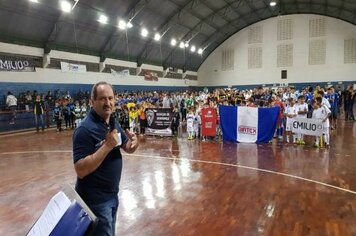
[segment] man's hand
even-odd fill
[[[136,148],[138,146],[138,142],[137,137],[135,133],[128,130],[125,131],[125,132],[127,136],[131,142],[130,148]]]
[[[125,132],[128,139],[129,139],[125,146],[123,146],[123,149],[128,153],[132,153],[137,149],[138,145],[138,141],[137,137],[135,133],[131,132],[128,130],[125,131]]]
[[[107,147],[111,148],[111,149],[116,147],[119,141],[118,138],[118,134],[116,129],[112,130],[112,131],[107,133],[104,143]]]

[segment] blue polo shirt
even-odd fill
[[[122,158],[120,150],[120,147],[116,147],[109,153],[99,167],[93,172],[82,179],[77,178],[76,186],[76,190],[87,204],[96,204],[104,202],[117,195],[119,189],[119,185],[122,169]],[[79,127],[74,131],[73,138],[73,159],[75,163],[81,159],[96,152],[100,147],[101,141],[105,139],[107,133],[110,129],[109,125],[92,109],[89,113],[82,121]],[[123,145],[129,140],[117,122],[114,127],[121,133],[122,143]]]

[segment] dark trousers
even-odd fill
[[[345,119],[347,119],[354,120],[353,109],[353,104],[347,103],[349,104],[345,104]]]
[[[178,134],[178,130],[179,124],[175,123],[173,123],[172,126],[172,133],[173,135]]]
[[[70,127],[73,128],[74,128],[75,115],[73,114],[72,113],[69,117]]]
[[[57,129],[57,130],[61,131],[59,130],[62,130],[61,126],[62,124],[62,120],[60,119],[56,119]]]
[[[69,125],[70,127],[70,116],[67,114],[65,114],[64,117],[65,122],[65,126],[67,129]]]
[[[186,109],[185,108],[181,108],[182,120],[183,121],[187,120],[186,119]]]
[[[140,124],[140,134],[145,134],[145,130],[147,122],[147,120],[146,119],[142,120],[141,119],[139,120]]]

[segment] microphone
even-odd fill
[[[115,128],[115,115],[113,114],[111,114],[109,122],[110,132],[112,132]],[[118,137],[118,142],[116,146],[116,147],[121,145],[122,144],[121,133],[119,132],[117,133]]]
[[[114,130],[115,128],[115,118],[114,114],[111,114],[109,122],[110,132]]]

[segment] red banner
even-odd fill
[[[202,136],[216,136],[216,130],[217,116],[216,109],[212,108],[205,108],[201,110],[202,124]]]

